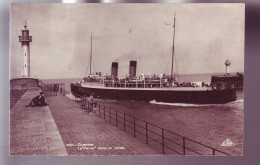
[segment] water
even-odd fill
[[[138,118],[172,131],[181,135],[218,149],[233,155],[242,155],[243,141],[244,108],[244,94],[243,90],[237,90],[237,99],[236,101],[224,104],[217,104],[197,105],[199,104],[158,103],[153,101],[149,103],[145,102],[127,101],[105,100],[100,99],[98,102],[104,105],[111,107],[111,109],[117,110],[134,116]],[[44,83],[65,83],[65,88],[69,93],[69,85],[73,80],[70,79],[58,80],[43,80]],[[230,139],[236,146],[226,147],[220,146],[222,142],[227,139]],[[198,81],[195,75],[190,76],[186,75],[186,81]],[[201,81],[210,81],[210,75],[200,75]],[[74,79],[75,82],[81,79]]]
[[[130,114],[138,118],[154,124],[166,129],[170,130],[181,135],[192,139],[202,143],[216,148],[223,151],[226,151],[235,155],[242,155],[243,133],[243,125],[244,111],[243,107],[244,103],[243,98],[243,91],[238,91],[238,97],[236,101],[229,103],[217,105],[211,104],[207,105],[185,104],[150,103],[143,102],[125,101],[103,100],[99,100],[104,104],[111,107],[112,109],[116,109],[127,114]],[[236,145],[233,147],[220,147],[221,143],[227,139],[230,139]]]

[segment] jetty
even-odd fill
[[[10,154],[13,155],[68,155],[63,142],[60,134],[48,106],[40,107],[24,107],[28,105],[32,98],[39,94],[40,89],[38,90],[30,90],[26,91],[13,107],[10,110]]]
[[[111,125],[107,124],[105,120],[100,119],[97,115],[91,115],[79,108],[79,104],[60,93],[56,96],[45,97],[49,105],[41,107],[25,107],[31,100],[34,96],[38,95],[41,90],[39,87],[39,89],[27,90],[10,110],[10,155],[64,155],[62,156],[70,155],[159,155],[161,153],[142,142]]]

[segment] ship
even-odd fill
[[[136,76],[137,61],[130,61],[129,70],[129,75],[122,77],[118,77],[118,62],[112,62],[111,71],[111,76],[104,75],[100,72],[92,74],[91,70],[92,48],[92,32],[91,35],[91,41],[90,66],[90,73],[88,76],[84,77],[82,81],[75,83],[70,84],[72,94],[79,97],[84,96],[89,96],[93,93],[96,98],[104,99],[121,100],[143,101],[146,102],[156,101],[154,102],[175,103],[206,104],[221,104],[231,102],[236,100],[236,91],[234,87],[229,83],[223,79],[218,79],[212,75],[213,82],[209,83],[205,82],[178,82],[176,77],[173,73],[174,57],[174,38],[176,25],[175,22],[175,17],[174,15],[173,34],[172,59],[171,74],[167,76],[165,74],[157,76],[155,75],[151,76],[151,74]]]

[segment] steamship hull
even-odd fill
[[[155,100],[156,102],[175,103],[182,103],[203,104],[221,104],[234,101],[236,100],[236,93],[235,89],[214,90],[210,89],[202,88],[192,88],[188,89],[175,87],[177,88],[123,88],[105,87],[85,86],[81,86],[78,84],[71,84],[71,92],[76,95],[85,96],[83,95],[90,96],[93,92],[95,95],[95,97],[103,99],[121,100],[125,100],[142,101],[149,102]]]

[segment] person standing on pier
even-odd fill
[[[93,93],[92,93],[89,99],[90,105],[90,109],[91,107],[90,112],[93,112],[91,111],[96,110],[96,106],[97,104],[96,100],[95,100],[93,95],[95,94]]]
[[[86,97],[86,96],[85,94],[82,98],[83,103],[82,101],[83,104],[81,106],[82,109],[85,110],[87,109],[88,101]]]

